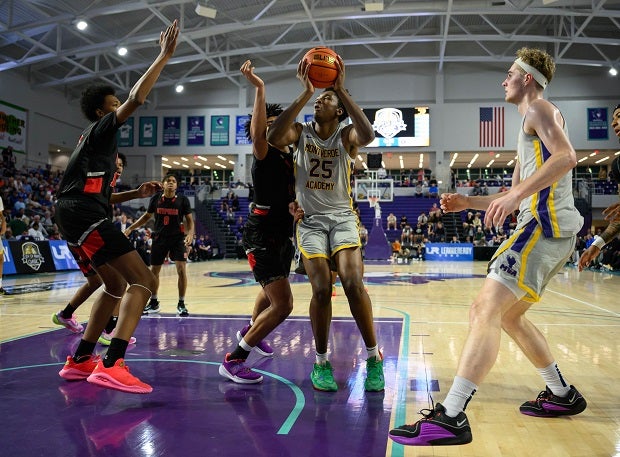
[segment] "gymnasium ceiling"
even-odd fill
[[[290,76],[306,49],[316,45],[330,46],[346,57],[347,67],[381,65],[396,68],[412,65],[435,72],[445,71],[451,64],[472,63],[504,69],[523,42],[545,48],[555,57],[558,66],[568,66],[572,72],[606,72],[612,67],[620,70],[620,0],[382,0],[167,0],[0,0],[0,71],[16,71],[27,79],[35,90],[57,89],[74,101],[85,86],[95,81],[109,83],[125,94],[155,57],[159,32],[174,18],[179,18],[182,32],[177,50],[160,77],[155,90],[172,90],[179,83],[207,88],[240,86],[246,83],[239,76],[239,66],[249,55],[267,81]],[[466,166],[474,153],[463,153],[456,166]],[[196,13],[197,4],[201,6],[216,17],[204,17]],[[89,26],[81,32],[74,25],[83,18]],[[120,57],[116,49],[122,45],[128,49],[127,55]],[[413,163],[406,163],[404,168],[417,168],[417,153]]]

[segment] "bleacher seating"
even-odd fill
[[[433,203],[439,204],[439,198],[418,198],[411,196],[395,196],[393,202],[380,202],[382,225],[385,231],[387,237],[390,242],[400,237],[401,231],[399,227],[397,230],[386,230],[387,225],[386,220],[387,216],[392,212],[397,218],[397,222],[399,223],[401,216],[405,215],[412,226],[416,226],[418,217],[423,211],[428,216],[429,209],[432,207]],[[359,201],[361,223],[371,232],[373,226],[375,213],[374,207],[372,209],[366,201]]]

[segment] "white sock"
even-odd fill
[[[442,403],[446,410],[446,414],[450,417],[456,417],[459,413],[464,411],[469,401],[475,393],[478,386],[463,377],[455,376],[453,383],[443,403]]]
[[[555,361],[548,366],[544,368],[539,368],[537,369],[540,374],[545,382],[547,386],[552,391],[554,395],[561,397],[567,396],[570,389],[569,385],[565,382],[559,369]]]
[[[321,354],[317,352],[316,355],[316,363],[319,365],[323,365],[328,361],[328,357],[327,353],[325,353]]]
[[[367,358],[370,359],[373,357],[378,360],[381,360],[381,356],[378,347],[378,345],[373,346],[375,347],[370,348],[366,347],[368,356]]]
[[[242,338],[238,343],[240,347],[246,351],[252,351],[253,347],[252,347],[246,342],[244,338]]]

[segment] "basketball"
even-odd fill
[[[307,52],[304,56],[303,59],[310,64],[308,75],[310,81],[315,88],[326,88],[333,85],[338,75],[338,71],[335,64],[338,54],[334,51],[326,47],[314,47]]]

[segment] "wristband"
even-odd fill
[[[606,243],[603,238],[597,235],[596,235],[592,244],[590,244],[596,246],[600,251],[604,247]]]

